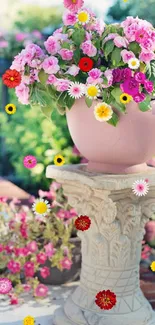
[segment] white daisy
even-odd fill
[[[87,85],[85,94],[86,94],[87,97],[91,99],[96,99],[100,92],[100,90],[98,86],[96,85],[90,84],[88,85]]]
[[[148,183],[144,180],[138,180],[134,182],[132,186],[133,193],[138,196],[144,196],[148,193],[149,189],[149,187]]]
[[[130,69],[134,69],[134,70],[138,69],[140,65],[140,61],[136,58],[130,58],[128,62],[128,65]]]
[[[79,23],[80,24],[84,25],[88,23],[90,21],[90,17],[89,13],[85,10],[79,10],[79,12],[77,14],[77,19]]]
[[[48,201],[41,198],[37,199],[36,199],[32,206],[32,209],[36,215],[45,216],[50,212],[50,205]]]
[[[84,95],[85,89],[84,85],[78,82],[72,82],[69,87],[68,92],[70,96],[71,97],[77,99],[81,98]]]

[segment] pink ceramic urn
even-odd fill
[[[74,143],[82,155],[88,159],[87,171],[92,171],[106,173],[113,173],[117,174],[142,172],[147,170],[147,166],[146,161],[150,159],[155,153],[155,101],[151,101],[152,109],[146,112],[140,112],[138,105],[134,102],[129,103],[127,106],[127,114],[119,113],[120,119],[116,127],[111,125],[106,122],[100,122],[95,119],[94,112],[94,106],[98,103],[97,101],[93,103],[92,107],[88,108],[83,98],[78,100],[70,110],[67,109],[66,116],[69,130]]]

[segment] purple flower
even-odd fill
[[[154,89],[154,85],[152,81],[146,80],[145,79],[144,86],[144,87],[148,93],[152,93]]]
[[[146,79],[146,77],[144,73],[140,72],[136,72],[134,75],[135,80],[140,83],[143,84],[144,84],[144,83]]]
[[[133,96],[134,101],[137,103],[139,103],[145,100],[146,96],[144,93],[138,93],[137,95]]]
[[[124,83],[121,84],[120,87],[122,91],[132,96],[137,96],[135,95],[139,94],[139,84],[133,77],[129,77],[131,78],[125,80]]]
[[[121,81],[122,79],[122,70],[118,68],[116,70],[115,68],[112,72],[113,76],[113,83],[116,83]]]
[[[125,81],[125,80],[130,78],[132,75],[131,70],[128,68],[124,68],[126,69],[122,69],[122,80]]]

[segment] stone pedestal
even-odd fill
[[[82,241],[82,268],[80,285],[65,303],[64,308],[57,311],[54,318],[54,325],[155,325],[155,315],[149,303],[144,296],[139,286],[139,266],[141,255],[141,244],[144,234],[144,225],[155,210],[155,170],[151,167],[147,173],[124,175],[108,175],[88,173],[85,165],[68,165],[60,167],[52,166],[48,166],[46,176],[55,179],[62,184],[65,194],[68,198],[69,204],[76,209],[78,215],[86,215],[90,217],[92,222],[91,227],[85,232],[79,231],[78,234]],[[109,289],[117,295],[117,303],[115,307],[110,310],[102,310],[95,304],[95,296],[100,291]],[[139,198],[133,194],[132,189],[133,182],[145,178],[149,180],[150,189],[147,195]]]

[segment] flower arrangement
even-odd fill
[[[155,30],[149,22],[138,18],[128,17],[120,24],[106,25],[102,20],[97,18],[93,12],[83,6],[84,4],[83,0],[64,0],[64,5],[67,9],[63,16],[63,27],[55,31],[44,43],[45,49],[41,49],[37,44],[30,44],[15,57],[10,69],[18,71],[21,76],[21,81],[16,87],[16,94],[20,102],[24,104],[39,105],[45,115],[51,118],[51,100],[55,101],[58,110],[60,114],[65,114],[66,108],[71,109],[76,100],[83,97],[88,107],[92,108],[92,113],[97,120],[101,122],[105,121],[115,127],[119,121],[120,113],[126,114],[128,108],[127,104],[132,101],[138,103],[140,111],[144,112],[151,109],[150,103],[155,90]]]
[[[19,201],[13,200],[9,203],[6,198],[0,198],[0,277],[3,283],[0,283],[0,294],[8,293],[11,304],[16,304],[20,302],[19,295],[30,291],[35,298],[42,298],[47,296],[48,292],[48,288],[38,280],[37,274],[46,279],[50,274],[50,269],[45,265],[46,261],[50,261],[52,267],[57,267],[59,270],[70,269],[72,265],[72,248],[75,246],[69,242],[70,237],[76,235],[76,230],[74,226],[74,220],[77,215],[74,209],[69,206],[65,197],[62,192],[62,188],[59,183],[53,182],[50,187],[50,191],[46,191],[39,190],[39,195],[40,199],[31,198],[31,205],[33,202],[33,210],[27,206],[21,206]],[[49,203],[47,211],[44,215],[43,207],[44,209],[47,201],[43,199],[46,197]],[[12,285],[12,291],[10,285],[10,280]]]
[[[15,55],[17,55],[19,51],[20,51],[27,46],[27,45],[35,42],[37,44],[41,46],[43,45],[43,38],[41,32],[37,30],[35,30],[30,33],[23,32],[9,33],[1,33],[0,31],[0,58],[5,58],[11,60],[13,59]]]

